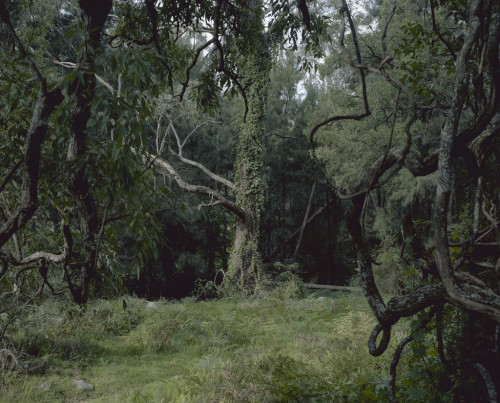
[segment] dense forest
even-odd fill
[[[41,333],[24,331],[31,314],[58,305],[64,322],[93,320],[108,301],[120,301],[119,310],[146,317],[136,298],[165,303],[191,297],[192,312],[214,309],[207,317],[259,302],[272,313],[267,297],[281,295],[282,300],[306,298],[314,286],[352,291],[353,306],[358,310],[357,289],[363,293],[372,328],[352,338],[363,338],[359,347],[378,359],[383,370],[375,386],[325,387],[329,381],[311,381],[305,368],[276,394],[215,396],[206,401],[429,401],[496,401],[500,388],[500,189],[500,3],[494,0],[268,0],[19,0],[0,0],[0,396],[19,375],[31,376],[44,354],[55,357],[57,348],[43,352]],[[327,321],[314,304],[302,308],[322,323]],[[334,320],[335,309],[317,303]],[[177,325],[161,327],[176,335]],[[164,315],[182,315],[173,308]],[[68,337],[77,337],[67,325]]]

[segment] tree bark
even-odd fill
[[[90,282],[95,276],[98,248],[98,234],[100,226],[98,213],[92,193],[91,188],[86,172],[86,165],[83,158],[86,152],[86,143],[87,139],[86,128],[91,115],[91,103],[95,95],[96,78],[94,73],[95,57],[96,51],[99,44],[103,27],[112,6],[112,0],[99,1],[95,0],[79,0],[79,5],[82,11],[82,17],[87,37],[82,45],[77,57],[76,74],[83,74],[83,84],[75,80],[76,87],[74,93],[76,100],[70,116],[71,132],[67,155],[67,160],[75,163],[76,170],[72,176],[70,190],[74,196],[75,204],[75,212],[78,228],[82,236],[84,247],[84,261],[80,263],[78,286],[70,288],[75,302],[82,304],[88,300]]]
[[[18,36],[10,20],[10,16],[3,1],[0,1],[0,19],[3,25],[3,30],[11,37],[19,52],[27,62],[36,77],[40,87],[40,91],[32,113],[31,123],[26,135],[25,149],[22,164],[22,180],[20,202],[18,208],[11,213],[0,226],[0,250],[7,241],[32,218],[38,206],[38,190],[39,168],[41,153],[41,147],[48,129],[50,116],[54,110],[63,100],[59,86],[50,92],[47,88],[47,82],[35,63],[28,54]],[[8,181],[6,177],[4,184]]]
[[[5,221],[0,227],[0,248],[20,229],[24,227],[34,214],[38,206],[38,190],[39,168],[41,153],[41,147],[47,131],[50,117],[54,109],[63,99],[59,91],[51,93],[41,93],[38,98],[33,113],[30,127],[27,134],[26,145],[22,167],[22,175],[21,198],[19,207],[9,215]]]
[[[261,1],[249,1],[249,25],[252,43],[248,46],[251,51],[248,57],[246,72],[248,77],[252,78],[252,84],[247,95],[248,111],[239,139],[237,153],[235,191],[236,197],[236,204],[245,211],[245,219],[237,219],[234,240],[230,256],[226,285],[232,287],[236,286],[237,290],[244,293],[252,292],[258,285],[261,266],[261,257],[259,251],[259,240],[260,216],[263,205],[264,175],[263,170],[265,154],[265,132],[262,126],[267,104],[267,92],[271,63],[271,56],[269,48],[268,38],[264,35],[263,18],[263,6]]]

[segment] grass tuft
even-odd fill
[[[12,402],[42,402],[75,401],[112,402],[210,402],[325,401],[362,400],[371,393],[374,397],[386,396],[386,377],[390,352],[376,359],[368,354],[366,343],[375,322],[361,294],[311,293],[300,299],[288,298],[301,293],[291,282],[281,288],[259,299],[172,303],[158,301],[151,307],[143,300],[129,297],[124,305],[122,300],[92,302],[83,312],[62,309],[56,301],[48,301],[17,327],[15,332],[9,335],[18,348],[30,350],[33,356],[51,360],[42,373],[32,374],[12,372],[4,379],[2,400]],[[76,378],[81,378],[94,385],[94,392],[79,392],[71,382]],[[46,381],[50,383],[49,391],[41,391],[37,387]]]

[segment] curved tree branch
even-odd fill
[[[391,402],[397,403],[395,385],[396,378],[397,372],[397,366],[399,362],[402,353],[405,347],[415,339],[410,335],[401,340],[397,347],[390,365],[389,394],[390,392]]]
[[[20,203],[17,209],[12,212],[0,226],[0,248],[20,229],[25,226],[34,214],[38,205],[38,189],[39,167],[41,152],[41,146],[45,138],[49,123],[49,119],[56,106],[63,101],[63,97],[59,88],[48,91],[45,77],[41,73],[34,61],[29,56],[17,35],[11,23],[9,14],[5,6],[5,0],[0,0],[0,18],[7,26],[21,54],[28,62],[38,80],[40,87],[40,92],[32,113],[31,123],[26,135],[26,143],[22,165],[22,179]]]
[[[187,139],[199,126],[194,129],[182,143],[173,122],[167,114],[167,117],[169,121],[169,127],[172,131],[176,140],[178,151],[176,154],[170,147],[170,152],[178,158],[185,163],[196,167],[209,177],[215,181],[223,184],[229,188],[233,190],[235,186],[234,183],[214,173],[208,169],[202,164],[196,161],[186,158],[182,154],[184,145]]]
[[[389,390],[391,397],[391,402],[397,402],[395,391],[395,384],[397,372],[397,366],[399,362],[401,354],[404,349],[410,342],[414,341],[413,335],[410,335],[401,340],[397,347],[390,365],[390,371]],[[418,327],[418,329],[424,329],[430,322],[433,317],[439,310],[442,306],[441,303],[433,306],[430,310],[426,319],[422,321]]]
[[[457,58],[453,99],[451,110],[447,116],[441,135],[438,171],[438,180],[434,213],[435,219],[435,238],[437,267],[444,286],[449,297],[454,305],[482,314],[500,323],[500,306],[494,301],[485,302],[483,292],[478,288],[473,286],[467,287],[469,292],[465,291],[464,287],[460,287],[454,274],[449,252],[447,213],[452,185],[452,167],[453,163],[452,152],[453,146],[456,136],[464,102],[468,81],[468,60],[480,28],[480,12],[482,4],[481,0],[474,0],[471,5],[470,17],[462,48]]]
[[[152,159],[155,166],[156,166],[163,172],[174,179],[181,189],[187,192],[199,194],[203,194],[209,196],[212,200],[216,200],[220,204],[240,218],[240,219],[245,220],[245,211],[234,202],[226,198],[214,190],[208,187],[200,185],[193,185],[185,182],[175,169],[167,160],[154,156],[150,153],[144,151],[145,157],[144,155],[143,160],[146,164]],[[139,154],[136,150],[132,148],[132,150],[135,154]]]
[[[488,395],[490,402],[497,402],[497,394],[496,390],[495,385],[490,375],[486,369],[483,365],[477,362],[473,364],[483,379],[484,382],[488,393]]]
[[[433,30],[444,45],[445,45],[449,52],[452,56],[455,61],[457,57],[452,47],[449,42],[445,39],[439,30],[439,29],[436,22],[435,15],[434,0],[430,0],[430,5],[432,21]]]
[[[63,220],[61,223],[61,230],[64,240],[63,252],[58,254],[42,251],[35,252],[28,256],[23,258],[22,256],[16,257],[9,253],[4,253],[3,260],[15,266],[22,266],[41,261],[44,261],[50,263],[62,263],[68,260],[72,253],[73,243],[71,232],[68,225]]]
[[[36,76],[39,83],[41,87],[42,94],[46,96],[48,94],[46,78],[42,74],[34,60],[30,57],[23,44],[19,38],[10,19],[9,13],[6,7],[6,0],[0,0],[0,18],[3,22],[7,28],[22,56],[28,63]]]

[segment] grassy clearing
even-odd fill
[[[276,294],[260,299],[241,301],[222,300],[196,303],[188,301],[176,303],[158,302],[151,309],[145,300],[128,298],[126,310],[122,300],[93,302],[84,313],[66,312],[63,320],[59,304],[48,301],[17,325],[16,332],[10,336],[15,346],[36,355],[42,367],[35,374],[4,373],[0,401],[25,402],[89,401],[96,402],[208,402],[325,401],[360,400],[386,396],[386,382],[391,351],[376,359],[368,354],[366,342],[375,322],[362,295],[323,292],[310,294],[303,299],[285,299]],[[79,392],[71,382],[76,378],[81,378],[95,386],[92,392]],[[50,382],[50,390],[42,391],[37,388],[44,382]]]

